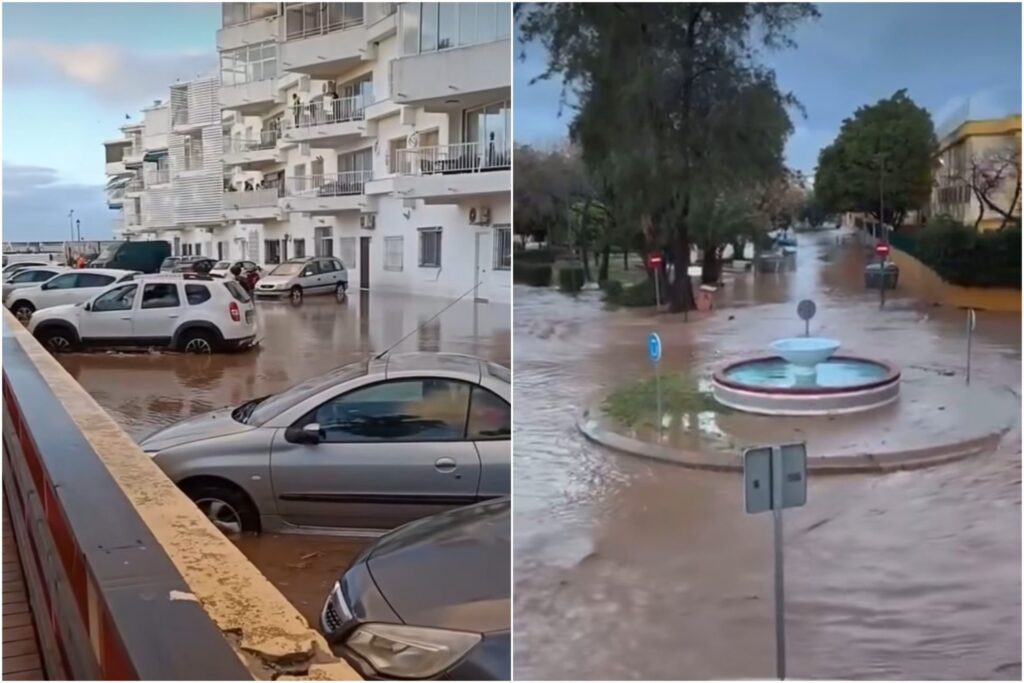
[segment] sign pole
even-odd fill
[[[966,370],[966,385],[970,386],[971,360],[972,339],[976,321],[976,315],[974,309],[969,309],[967,317],[967,347]]]
[[[774,564],[775,613],[776,647],[776,664],[777,678],[783,681],[786,677],[786,654],[784,600],[783,510],[782,504],[778,504],[773,507]],[[782,501],[784,477],[782,451],[780,447],[771,447],[772,495],[774,501]]]
[[[651,332],[648,337],[647,342],[647,348],[649,359],[654,363],[656,378],[656,406],[659,438],[663,430],[663,423],[662,402],[660,380],[660,361],[662,353],[662,346],[660,336],[655,332]]]

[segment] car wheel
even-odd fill
[[[56,353],[74,351],[75,344],[75,340],[72,334],[63,328],[57,327],[55,328],[45,329],[36,336],[40,342],[49,350]]]
[[[259,512],[242,491],[225,485],[203,483],[184,487],[184,491],[210,521],[227,536],[234,536],[246,533],[259,533]]]
[[[19,301],[12,307],[12,311],[18,320],[25,324],[27,324],[35,310],[34,306],[30,302],[24,301]]]
[[[183,333],[180,344],[183,351],[187,353],[200,354],[208,354],[213,353],[215,345],[215,341],[210,333],[203,330],[190,330]]]
[[[290,291],[290,299],[293,304],[298,304],[302,303],[303,297],[303,289],[299,286],[293,286]]]
[[[335,296],[338,301],[342,302],[346,299],[347,295],[346,291],[347,289],[345,282],[339,282],[335,289]]]

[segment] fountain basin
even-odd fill
[[[831,348],[821,343],[815,356],[809,352],[799,357],[801,364],[794,364],[788,358],[773,356],[751,359],[729,364],[717,370],[712,376],[712,392],[717,402],[739,411],[769,415],[824,415],[850,413],[875,409],[895,401],[899,394],[900,371],[885,362],[852,356],[826,356],[823,361],[807,365]]]
[[[840,342],[832,339],[815,337],[795,337],[777,340],[770,345],[771,349],[786,361],[802,368],[811,368],[831,357],[840,348]]]

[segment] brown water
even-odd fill
[[[663,339],[665,372],[707,367],[732,354],[762,351],[773,338],[803,333],[794,302],[809,296],[819,304],[811,332],[841,339],[846,350],[928,370],[963,372],[964,312],[919,306],[915,300],[895,295],[880,312],[876,293],[862,290],[862,251],[832,248],[833,235],[802,235],[796,270],[776,275],[739,277],[718,299],[720,310],[683,323],[679,316],[651,316],[646,312],[604,310],[595,293],[572,300],[550,290],[515,289],[514,621],[516,678],[770,678],[774,673],[771,518],[744,515],[740,475],[699,472],[613,453],[582,439],[573,422],[586,403],[622,382],[651,372],[644,349],[647,332],[657,328]],[[785,514],[788,665],[793,678],[1021,679],[1021,439],[1019,422],[994,454],[925,470],[884,475],[811,478],[807,506]],[[1020,397],[1021,359],[1020,315],[978,314],[971,384],[1008,385]]]
[[[139,439],[159,428],[195,414],[276,392],[309,378],[383,350],[429,319],[450,302],[442,299],[366,293],[351,295],[344,304],[331,297],[310,297],[299,307],[286,302],[259,302],[258,309],[265,335],[259,349],[249,352],[202,357],[166,352],[136,353],[78,353],[57,356],[63,365],[133,438]],[[332,537],[265,534],[239,539],[240,548],[314,625],[329,588],[366,541]],[[461,301],[396,347],[393,352],[444,351],[477,355],[508,366],[510,362],[509,306]]]

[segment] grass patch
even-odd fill
[[[647,377],[618,388],[609,395],[601,405],[606,414],[621,425],[632,428],[647,424],[657,426],[656,410],[657,406],[657,381],[655,377]],[[675,373],[661,376],[662,411],[673,416],[706,412],[727,414],[733,411],[717,402],[710,391],[701,391],[695,378]]]

